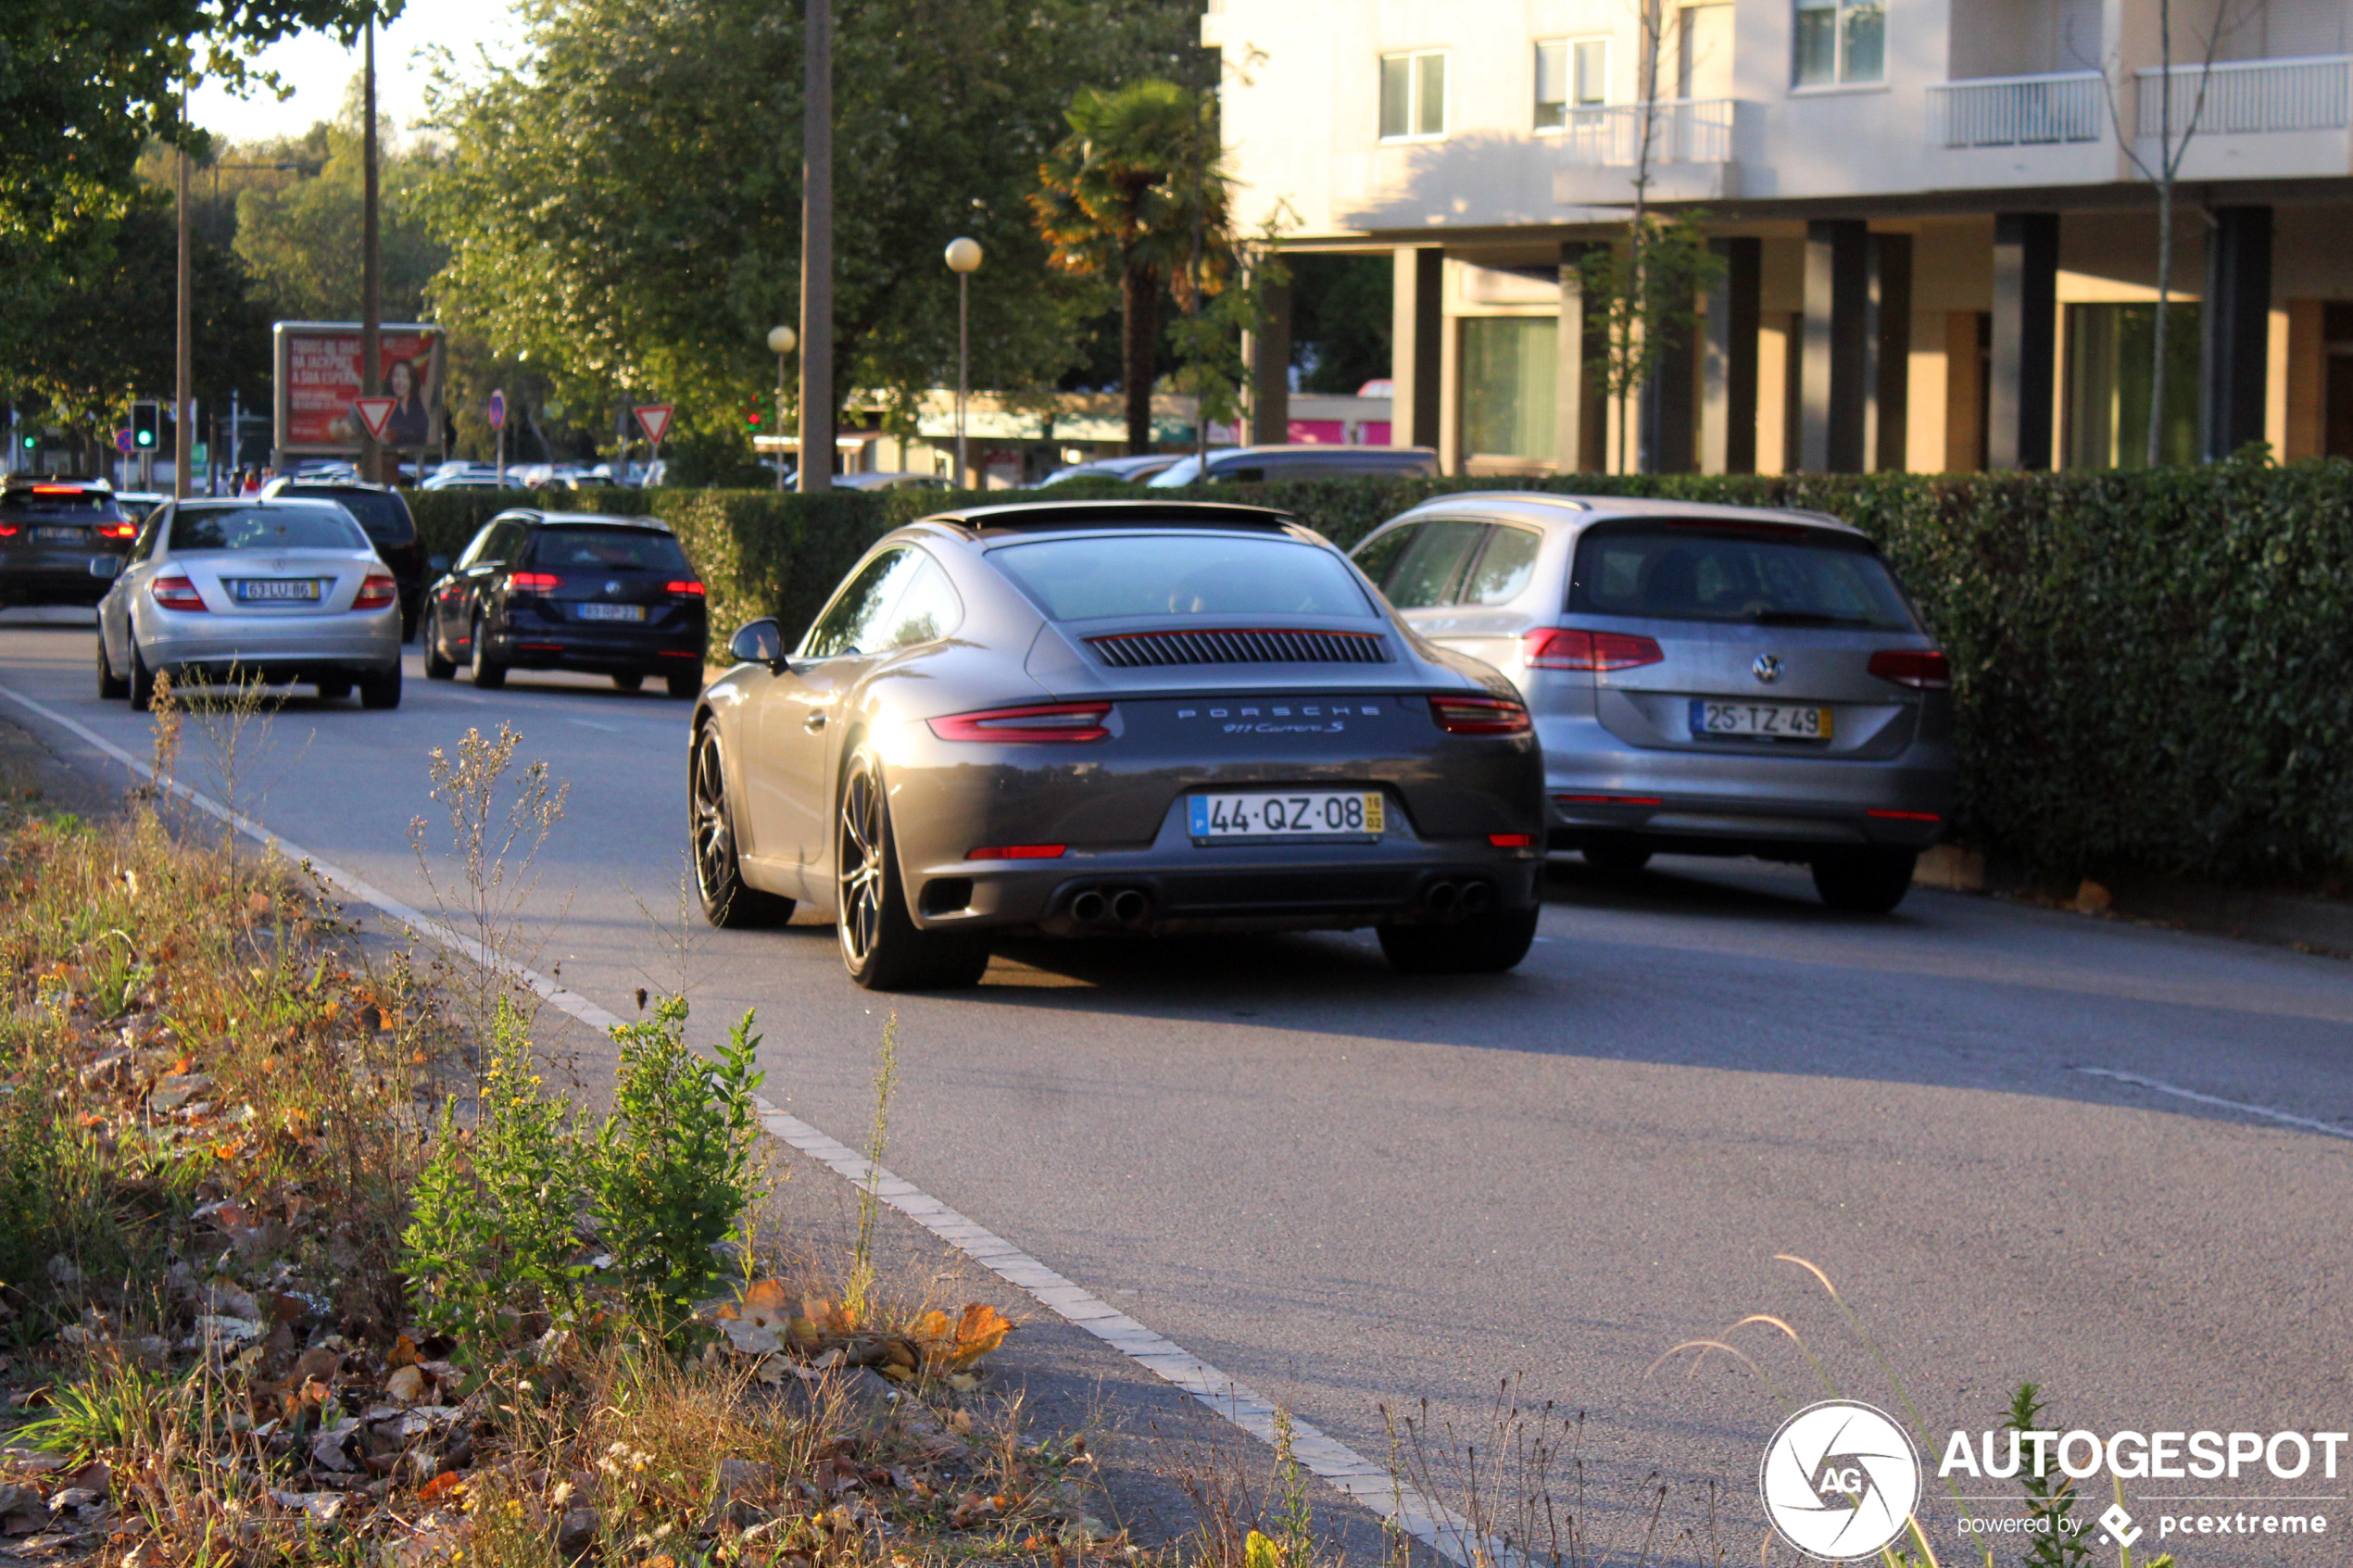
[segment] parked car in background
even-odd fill
[[[1608,871],[1638,871],[1655,852],[1752,856],[1808,864],[1822,899],[1839,909],[1885,913],[1906,895],[1918,852],[1938,841],[1953,804],[1955,785],[1949,666],[1887,564],[1862,533],[1823,514],[1529,493],[1468,493],[1438,497],[1381,525],[1354,549],[1353,558],[1420,634],[1500,669],[1528,699],[1545,756],[1550,843]]]
[[[1175,452],[1100,458],[1054,470],[1038,483],[1041,488],[1075,479],[1100,478],[1142,483],[1183,459],[1187,454]]]
[[[170,494],[159,492],[141,492],[116,490],[115,495],[117,503],[130,521],[135,524],[142,523],[153,509],[172,498]]]
[[[1149,480],[1150,487],[1164,488],[1223,482],[1270,482],[1370,475],[1400,477],[1435,476],[1441,471],[1434,448],[1328,445],[1249,446],[1214,450],[1205,458],[1189,454]]]
[[[176,682],[205,683],[248,679],[315,683],[322,698],[346,697],[356,685],[365,708],[396,708],[401,696],[400,629],[396,583],[351,515],[336,503],[308,499],[246,497],[177,501],[157,508],[143,525],[127,566],[99,605],[96,660],[98,693],[144,709],[152,704],[157,674],[169,671]]]
[[[484,466],[438,471],[426,479],[417,487],[422,490],[435,491],[450,489],[497,489],[519,490],[526,488],[522,482],[519,469],[509,468],[503,483],[495,468]]]
[[[510,669],[573,670],[609,675],[622,691],[635,691],[648,676],[663,682],[672,697],[692,697],[700,690],[707,635],[705,588],[669,528],[656,521],[521,508],[502,513],[480,531],[452,568],[431,586],[422,629],[424,671],[430,679],[450,680],[460,664],[469,668],[475,686],[497,688]]]
[[[391,570],[398,585],[404,642],[415,634],[425,588],[426,570],[423,546],[409,509],[396,489],[357,483],[315,483],[306,478],[278,478],[264,487],[261,495],[331,501],[344,507],[359,523],[380,557]]]
[[[837,488],[872,492],[915,490],[945,492],[951,488],[949,479],[936,474],[909,471],[883,471],[836,474],[833,483]]]
[[[12,475],[0,484],[0,605],[93,605],[104,596],[131,550],[139,527],[106,483]]]
[[[1497,972],[1521,961],[1537,930],[1542,771],[1524,705],[1494,671],[1410,634],[1331,545],[1285,514],[1253,507],[1136,502],[1034,502],[937,515],[888,534],[850,572],[795,649],[772,619],[752,622],[730,643],[736,667],[709,688],[696,715],[689,784],[696,880],[706,916],[723,926],[779,921],[799,901],[835,915],[849,976],[872,989],[968,985],[979,980],[994,937],[1017,933],[1066,936],[1372,927],[1395,968],[1420,972]]]

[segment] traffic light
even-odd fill
[[[136,401],[132,406],[131,426],[134,450],[152,451],[157,448],[160,416],[160,405],[152,401]]]
[[[755,406],[744,408],[741,411],[744,432],[751,435],[766,434],[769,427],[768,411]]]

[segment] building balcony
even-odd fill
[[[2176,136],[2194,127],[2195,135],[2259,134],[2345,130],[2353,106],[2353,57],[2338,56],[2221,63],[2182,66],[2137,71],[2137,135],[2154,140],[2170,129]]]
[[[1554,174],[1554,199],[1565,204],[1619,204],[1632,199],[1635,175],[1647,171],[1653,199],[1714,199],[1737,194],[1737,144],[1744,105],[1730,99],[1688,99],[1570,109],[1558,135],[1559,163]]]
[[[2108,115],[2101,73],[2088,71],[1976,80],[1932,86],[1928,91],[1926,127],[1928,145],[1942,149],[1992,148],[2099,142],[2106,135]]]

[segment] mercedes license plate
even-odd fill
[[[624,621],[642,622],[646,616],[645,607],[637,605],[601,603],[583,603],[574,607],[578,619],[585,621]]]
[[[247,603],[293,602],[315,602],[321,596],[319,579],[296,579],[232,580],[227,583],[235,599]]]
[[[1237,794],[1198,795],[1189,798],[1189,833],[1195,839],[1378,837],[1384,831],[1384,797],[1378,791],[1302,791],[1288,794]]]
[[[1694,736],[1723,736],[1826,741],[1833,737],[1832,712],[1826,708],[1739,701],[1725,701],[1693,698],[1690,705],[1690,726]]]

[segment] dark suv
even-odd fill
[[[636,690],[648,675],[662,681],[673,697],[692,697],[700,691],[708,632],[705,587],[668,528],[655,520],[518,509],[500,514],[483,529],[429,594],[422,629],[424,671],[430,679],[450,680],[459,665],[468,665],[478,688],[500,686],[510,669],[567,669],[608,674],[622,690]]]
[[[262,492],[263,496],[329,500],[343,506],[359,524],[381,559],[389,567],[396,583],[404,642],[415,636],[426,586],[426,561],[418,529],[403,498],[393,489],[357,483],[306,483],[298,477],[274,479]]]
[[[95,605],[121,570],[138,530],[105,483],[11,476],[0,484],[0,605]]]

